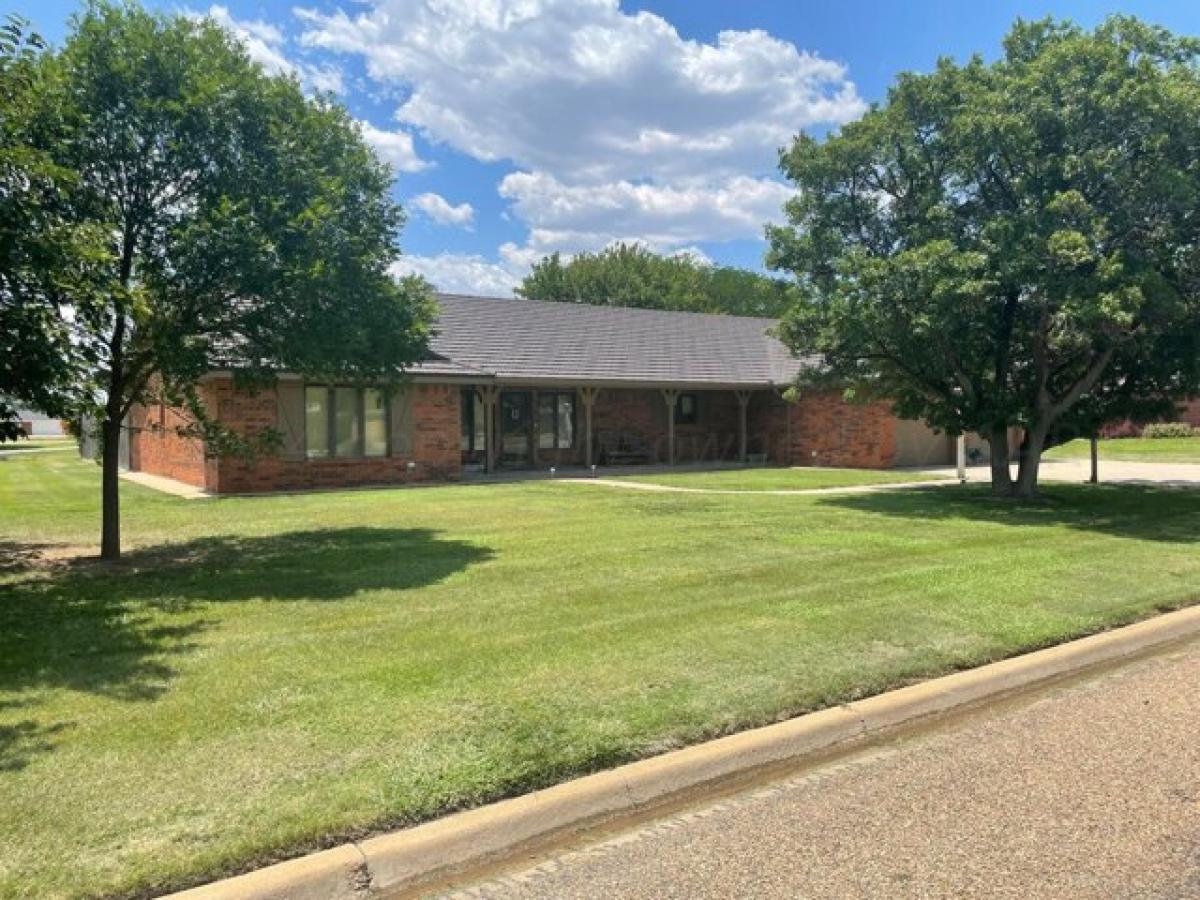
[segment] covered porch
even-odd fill
[[[773,454],[768,411],[781,403],[778,392],[768,388],[734,385],[557,383],[477,383],[461,388],[461,447],[464,472],[488,474],[558,468],[743,464],[768,462]]]

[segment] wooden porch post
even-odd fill
[[[585,421],[585,464],[589,470],[593,464],[593,409],[596,398],[599,392],[599,388],[591,387],[583,387],[579,389],[581,401],[584,407]]]
[[[739,461],[745,464],[748,460],[748,405],[752,395],[750,391],[740,390],[735,392],[739,406]]]
[[[678,391],[674,389],[663,389],[662,394],[667,406],[668,432],[668,465],[674,466],[675,461],[675,411]]]
[[[494,473],[496,466],[496,406],[499,396],[499,388],[494,385],[487,385],[476,388],[484,407],[484,413],[486,437],[485,472],[489,474]]]
[[[536,468],[539,464],[540,422],[539,396],[537,390],[530,390],[528,394],[529,398],[529,422],[527,430],[530,449],[530,459],[532,466]]]

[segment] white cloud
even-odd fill
[[[330,63],[316,65],[305,62],[295,62],[288,57],[286,51],[287,40],[283,31],[273,24],[260,20],[241,20],[234,17],[226,7],[214,4],[202,15],[224,28],[242,42],[251,60],[260,64],[267,73],[273,75],[295,75],[307,89],[340,93],[345,90],[341,69]],[[202,14],[191,14],[200,18]]]
[[[226,7],[219,5],[212,5],[204,15],[231,33],[243,43],[247,52],[252,60],[260,64],[269,74],[293,74],[297,68],[283,54],[284,36],[280,28],[260,20],[236,20]]]
[[[556,251],[596,250],[618,241],[641,243],[658,252],[676,252],[703,241],[724,241],[761,238],[764,223],[780,218],[782,204],[793,192],[788,186],[772,179],[736,175],[717,182],[695,181],[666,185],[625,181],[588,185],[568,185],[545,173],[515,172],[503,178],[499,193],[512,202],[516,214],[531,226],[524,258],[534,258]]]
[[[318,65],[302,65],[302,79],[316,91],[345,94],[345,87],[343,73],[339,68],[329,63]]]
[[[402,87],[409,93],[397,112],[398,120],[481,160],[512,159],[518,166],[576,182],[760,174],[775,169],[775,151],[802,127],[843,122],[860,114],[866,108],[841,65],[803,51],[761,30],[721,32],[713,43],[685,39],[664,19],[649,12],[625,13],[614,0],[445,0],[370,0],[368,10],[356,15],[296,10],[308,26],[301,39],[306,45],[362,55],[372,79]]]
[[[474,215],[474,209],[469,203],[465,202],[455,205],[450,204],[447,200],[438,194],[430,192],[425,192],[411,199],[410,205],[419,210],[435,222],[445,225],[454,225],[469,227],[473,221]]]
[[[380,158],[391,165],[398,172],[418,172],[431,167],[433,163],[420,158],[415,148],[412,134],[405,131],[389,131],[378,128],[366,120],[358,120],[363,138],[375,151]]]
[[[507,297],[512,296],[514,287],[520,283],[525,272],[511,265],[489,261],[479,254],[442,253],[431,256],[409,255],[401,258],[392,268],[392,273],[397,276],[416,274],[423,276],[438,290],[444,292]]]
[[[514,218],[529,227],[526,241],[500,246],[496,263],[463,256],[430,257],[463,272],[482,262],[506,273],[523,272],[544,253],[597,250],[617,240],[641,243],[660,252],[676,252],[699,243],[761,238],[764,223],[779,217],[790,190],[774,178],[778,150],[804,127],[835,125],[861,115],[865,107],[844,67],[760,30],[720,32],[714,41],[687,40],[661,15],[623,11],[616,0],[368,0],[361,12],[295,10],[305,26],[301,40],[306,46],[361,56],[371,79],[402,96],[396,120],[436,142],[483,161],[509,160],[519,167],[498,184]]]

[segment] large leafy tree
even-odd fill
[[[933,73],[901,75],[885,102],[823,141],[801,136],[782,155],[782,169],[800,191],[785,207],[789,224],[769,229],[769,265],[795,273],[801,298],[785,322],[784,336],[798,351],[821,354],[827,364],[811,377],[894,399],[899,413],[953,433],[978,430],[991,444],[993,489],[999,494],[1033,494],[1042,450],[1057,432],[1087,432],[1108,417],[1162,409],[1200,384],[1200,42],[1118,16],[1092,31],[1050,20],[1015,24],[996,63],[940,61]],[[1010,476],[1006,430],[1014,425],[1026,431],[1017,481]]]
[[[789,288],[785,281],[732,267],[713,266],[686,255],[662,256],[636,244],[619,243],[599,252],[578,254],[565,261],[557,252],[536,263],[517,291],[523,297],[545,301],[574,302],[627,307],[773,317],[780,315],[788,306]]]
[[[428,287],[420,280],[395,281],[389,274],[403,213],[390,197],[391,173],[368,149],[346,111],[328,98],[307,99],[294,79],[268,77],[226,33],[211,23],[149,13],[137,7],[95,3],[79,16],[62,52],[41,56],[37,101],[49,139],[39,149],[73,178],[65,196],[66,220],[106,235],[103,260],[85,270],[85,285],[70,296],[71,343],[86,357],[97,389],[103,469],[102,557],[120,555],[117,460],[122,424],[132,405],[162,399],[189,409],[211,448],[233,448],[236,439],[211,419],[197,397],[197,379],[214,368],[232,369],[248,386],[269,381],[278,370],[346,380],[391,382],[423,351],[430,310]]]

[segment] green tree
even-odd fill
[[[718,267],[703,263],[687,255],[661,256],[639,245],[619,243],[596,253],[579,253],[565,263],[557,252],[536,263],[516,293],[530,299],[642,308],[771,317],[779,316],[788,305],[790,289],[785,281],[730,267]]]
[[[1200,379],[1200,233],[1196,217],[1200,204],[1200,43],[1126,17],[1113,17],[1093,31],[1050,20],[1015,24],[996,63],[940,61],[933,73],[901,75],[883,103],[823,142],[802,136],[782,154],[781,168],[800,191],[786,206],[788,225],[768,229],[768,264],[796,275],[799,300],[785,321],[784,334],[796,351],[821,354],[827,363],[812,379],[840,383],[857,393],[891,397],[900,413],[954,434],[977,430],[991,441],[993,491],[1028,496],[1036,490],[1041,452],[1056,432],[1085,431],[1135,404],[1148,409],[1195,390]],[[1005,431],[1014,424],[1026,430],[1017,481],[1011,481]]]
[[[224,31],[208,22],[148,13],[137,6],[94,3],[76,19],[63,51],[40,58],[38,105],[51,138],[41,150],[74,178],[65,200],[68,220],[108,235],[102,261],[88,273],[88,288],[71,296],[72,343],[88,358],[97,388],[103,471],[102,558],[120,555],[117,456],[122,423],[133,404],[163,399],[191,410],[210,451],[234,450],[237,438],[207,416],[195,390],[199,378],[213,368],[233,369],[243,385],[267,384],[280,369],[330,379],[391,383],[423,352],[432,305],[427,285],[416,278],[397,282],[388,275],[404,215],[390,197],[392,174],[369,150],[345,110],[326,97],[306,99],[295,79],[268,77]]]
[[[64,318],[66,294],[87,286],[80,278],[103,253],[101,236],[64,218],[63,192],[72,182],[72,173],[58,166],[36,146],[47,137],[38,131],[38,71],[45,45],[38,35],[28,32],[24,21],[10,16],[0,27],[0,441],[14,439],[20,434],[15,403],[31,404],[50,414],[65,416],[84,383],[79,355],[70,340],[70,325]]]

